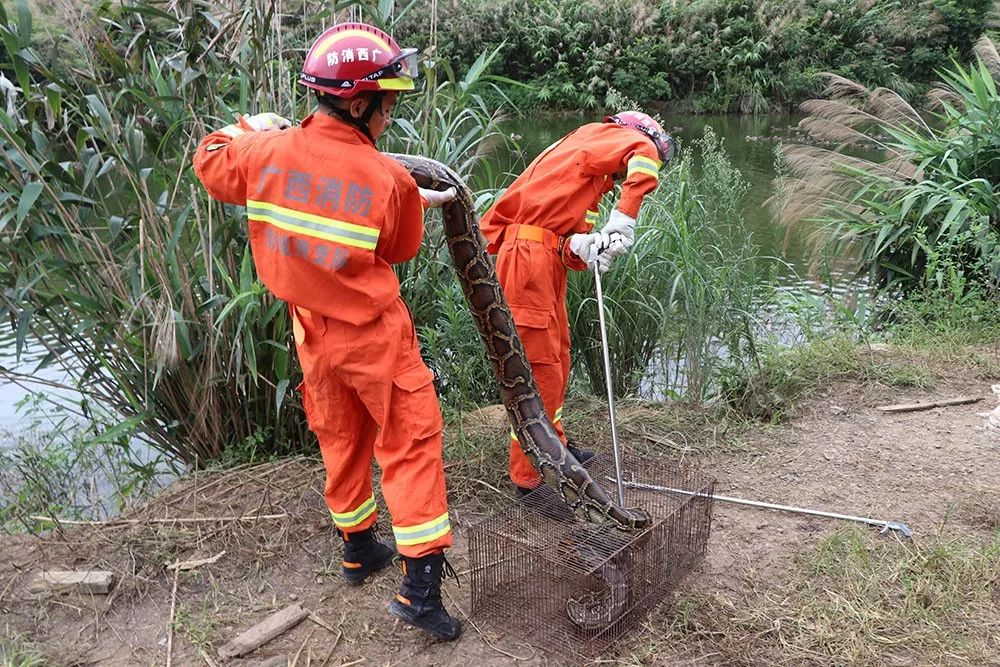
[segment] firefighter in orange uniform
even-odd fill
[[[491,253],[498,253],[496,268],[546,409],[563,443],[582,464],[595,455],[577,448],[567,439],[562,424],[563,402],[570,372],[570,337],[566,304],[567,269],[582,270],[592,267],[606,273],[615,257],[625,255],[634,242],[636,221],[644,196],[657,188],[659,171],[674,154],[674,140],[647,114],[629,111],[606,117],[605,122],[585,124],[543,151],[494,204],[480,222]],[[522,496],[539,485],[542,479],[520,448],[513,431],[510,444],[510,477]],[[617,182],[621,182],[621,195],[605,226],[594,232],[601,199]]]
[[[413,324],[391,264],[412,260],[423,238],[423,209],[450,201],[456,193],[420,190],[405,168],[376,149],[375,142],[388,126],[399,91],[412,90],[417,72],[416,49],[401,49],[388,34],[364,23],[335,24],[318,38],[306,57],[300,83],[314,90],[320,107],[297,127],[273,114],[254,115],[206,136],[193,158],[196,173],[212,198],[247,207],[251,248],[260,280],[290,307],[296,345],[303,372],[303,399],[309,426],[317,436],[326,469],[325,499],[344,544],[343,574],[348,584],[361,584],[368,575],[391,564],[396,552],[375,535],[377,513],[370,466],[374,456],[383,471],[382,485],[403,570],[402,586],[388,608],[391,614],[444,640],[457,639],[462,629],[441,603],[441,583],[448,566],[443,553],[452,543],[442,461],[442,417],[429,370],[422,361]]]

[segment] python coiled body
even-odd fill
[[[442,163],[424,157],[390,154],[406,167],[420,187],[436,190],[457,189],[457,197],[443,207],[444,232],[455,269],[500,385],[502,399],[522,449],[547,484],[558,491],[564,500],[582,520],[592,523],[603,523],[609,519],[622,528],[631,531],[644,529],[651,524],[651,516],[641,509],[620,507],[562,444],[544,408],[512,316],[481,234],[471,194],[460,177]]]
[[[606,629],[622,615],[629,603],[629,580],[628,555],[621,549],[626,543],[626,537],[612,525],[578,527],[566,534],[563,552],[571,555],[576,567],[583,572],[594,575],[603,585],[597,590],[586,590],[571,596],[565,601],[565,609],[568,617],[577,628],[589,632],[596,632]]]

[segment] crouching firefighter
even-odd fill
[[[344,547],[343,578],[353,586],[394,561],[395,550],[377,538],[371,464],[374,457],[382,469],[382,488],[402,566],[402,584],[388,611],[407,623],[448,641],[460,636],[461,625],[442,605],[441,584],[448,566],[443,551],[452,544],[442,459],[442,418],[430,371],[420,357],[414,326],[391,265],[413,259],[422,241],[424,209],[450,201],[456,193],[421,190],[402,166],[376,149],[376,141],[389,126],[399,92],[413,89],[417,72],[416,49],[401,49],[387,33],[361,22],[334,25],[320,36],[307,54],[299,83],[315,91],[319,107],[297,127],[275,114],[250,115],[205,137],[194,157],[195,172],[213,198],[247,208],[251,249],[258,277],[275,296],[288,303],[304,380],[301,388],[309,428],[316,434],[326,469],[325,498]]]

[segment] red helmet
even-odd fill
[[[661,163],[661,169],[675,154],[675,143],[671,136],[651,117],[643,112],[635,111],[626,111],[604,117],[604,122],[611,122],[637,130],[651,139],[656,147]]]
[[[401,91],[414,89],[414,80],[418,75],[416,49],[401,49],[392,37],[376,27],[362,23],[343,23],[335,25],[324,32],[314,43],[307,54],[299,81],[303,85],[324,93],[344,98],[351,98],[363,91]]]

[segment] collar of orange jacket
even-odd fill
[[[339,118],[317,111],[310,115],[301,122],[301,127],[311,133],[315,132],[341,142],[367,145],[371,146],[372,142],[358,129]]]

